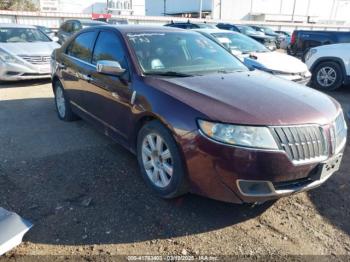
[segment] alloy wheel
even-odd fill
[[[337,77],[337,73],[332,67],[326,66],[327,67],[322,67],[317,73],[317,81],[321,86],[328,87],[333,85],[336,81]]]
[[[170,184],[173,174],[173,159],[170,150],[161,136],[155,133],[149,133],[144,139],[142,143],[142,161],[143,165],[148,177],[152,183],[156,186],[160,188],[165,188]]]

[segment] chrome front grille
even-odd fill
[[[332,125],[330,129],[331,142],[332,146],[332,153],[335,154],[339,152],[343,147],[346,141],[347,135],[347,126],[344,117],[343,112],[341,112]]]
[[[46,64],[50,63],[50,58],[51,60],[50,56],[30,56],[20,55],[21,58],[30,63],[33,64],[37,65]]]
[[[278,127],[274,127],[272,128],[281,149],[285,151],[290,159],[295,163],[312,162],[321,160],[327,158],[328,154],[328,149],[326,139],[323,131],[321,127],[316,125],[310,125],[306,126],[300,126]]]

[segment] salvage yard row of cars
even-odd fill
[[[87,27],[76,32],[53,51],[50,61],[52,84],[58,117],[64,121],[73,121],[82,118],[135,154],[144,180],[162,198],[173,198],[190,192],[226,202],[241,203],[262,202],[314,188],[321,185],[339,169],[346,143],[347,127],[340,104],[328,96],[301,84],[309,75],[307,67],[301,62],[282,54],[276,54],[254,40],[238,33],[212,28],[185,30],[177,28],[173,22],[167,26],[152,26],[132,25],[114,26],[102,24]],[[16,56],[5,48],[11,41],[0,46],[5,53],[4,59],[21,59],[19,52]],[[285,69],[279,70],[277,65],[267,61],[269,55],[276,57]],[[303,69],[294,74],[289,71],[293,66],[298,67],[299,63]],[[297,78],[285,76],[297,74]]]

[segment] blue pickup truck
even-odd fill
[[[310,49],[318,46],[331,44],[342,43],[350,43],[350,32],[340,31],[322,31],[300,30],[295,30],[292,35],[290,45],[287,49],[288,54],[298,57],[302,58],[303,61],[305,61],[305,56]]]

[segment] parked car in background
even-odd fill
[[[342,111],[339,103],[318,91],[282,79],[258,70],[250,70],[220,45],[196,32],[168,27],[123,25],[94,27],[82,30],[53,53],[52,66],[52,81],[58,117],[66,121],[74,120],[78,116],[90,122],[103,132],[136,154],[142,175],[147,184],[162,198],[174,198],[189,191],[219,200],[238,203],[249,202],[262,202],[320,186],[339,169],[346,141],[347,129]]]
[[[281,36],[283,36],[281,41],[280,43],[280,47],[281,49],[285,49],[285,50],[289,48],[291,41],[291,33],[290,33],[286,31],[278,31],[280,30],[274,32],[278,33]]]
[[[231,31],[216,29],[197,29],[196,31],[215,41],[216,41],[222,45],[242,61],[243,61],[245,65],[270,73],[276,76],[302,84],[307,85],[311,79],[311,74],[306,65],[297,58],[278,52],[273,52],[266,48],[265,46],[251,38],[240,33]]]
[[[348,44],[337,44],[321,46],[310,49],[305,56],[305,61],[309,68],[313,73],[312,82],[313,86],[321,90],[334,90],[338,88],[344,84],[350,84],[350,43]]]
[[[283,35],[287,37],[291,37],[291,33],[286,31],[276,30],[278,31],[274,31],[277,33],[281,35]]]
[[[129,24],[128,20],[127,19],[119,18],[110,18],[112,19],[108,19],[107,22],[109,24],[118,25]]]
[[[171,23],[164,25],[164,26],[180,28],[185,29],[190,29],[207,28],[216,28],[216,26],[215,25],[204,22],[205,23],[193,23],[189,21],[185,22],[174,22],[172,21]]]
[[[0,24],[0,81],[12,81],[30,79],[49,78],[51,73],[50,66],[50,57],[53,50],[60,46],[40,30],[33,26],[13,24]]]
[[[220,23],[218,25],[217,23],[217,28],[225,30],[233,31],[242,33],[243,34],[248,36],[261,43],[271,50],[275,50],[277,47],[277,42],[275,38],[273,37],[267,36],[263,33],[255,30],[249,26],[243,25],[237,25]]]
[[[73,19],[75,20],[68,20],[61,24],[61,25],[57,33],[58,41],[58,43],[62,44],[70,37],[77,32],[85,28],[95,26],[107,24],[105,22],[93,20],[77,20]]]
[[[277,48],[281,48],[280,47],[281,42],[285,39],[285,36],[280,34],[276,32],[272,29],[268,27],[264,26],[252,25],[250,26],[257,31],[261,32],[268,36],[274,37],[276,40]]]
[[[319,46],[340,43],[350,43],[350,32],[336,31],[319,31],[299,30],[295,30],[292,35],[290,47],[287,50],[289,54],[302,58],[303,61],[305,61],[305,55],[311,48]]]
[[[55,41],[56,39],[58,42],[58,37],[57,39],[54,31],[53,33],[53,30],[47,27],[43,26],[35,25],[36,28],[40,30],[48,36],[53,40]]]

